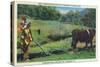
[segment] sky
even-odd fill
[[[62,13],[66,13],[71,10],[75,10],[74,11],[76,10],[81,11],[85,9],[79,6],[57,6],[56,9],[60,11]]]

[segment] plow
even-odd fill
[[[41,49],[41,50],[45,55],[46,56],[50,55],[50,53],[46,52],[45,52],[40,43],[35,40],[31,43],[33,43]]]

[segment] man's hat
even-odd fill
[[[22,16],[22,20],[26,20],[26,17],[24,16]]]

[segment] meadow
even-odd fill
[[[34,57],[29,60],[29,62],[33,62],[48,61],[67,60],[82,59],[89,59],[94,58],[96,57],[95,52],[96,54],[95,48],[90,50],[85,50],[74,53],[67,52],[69,51],[67,50],[71,47],[71,43],[72,39],[71,37],[66,37],[70,35],[71,35],[72,30],[77,29],[85,29],[89,28],[84,26],[78,25],[67,23],[62,23],[58,21],[41,20],[35,20],[31,19],[31,26],[30,28],[32,33],[33,41],[30,45],[29,50],[30,54],[37,53],[39,53],[43,51],[37,46],[36,45],[34,42],[34,41],[38,41],[36,42],[40,43],[41,47],[43,48],[45,52],[50,53],[50,55],[48,56],[44,56]],[[20,50],[18,47],[17,54],[22,54],[21,48]],[[54,52],[53,54],[53,51],[57,51],[55,50],[62,51],[61,53],[57,52],[59,53]],[[38,34],[38,32],[36,31],[40,30],[40,34]],[[21,20],[18,20],[18,24],[20,21]],[[17,61],[20,62],[22,61]]]

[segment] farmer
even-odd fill
[[[19,35],[18,35],[21,48],[23,52],[23,61],[25,61],[29,60],[29,46],[31,41],[32,43],[32,37],[31,32],[29,27],[30,27],[29,23],[26,21],[26,17],[24,16],[23,15],[21,21],[18,26],[18,31]]]
[[[22,16],[22,20],[18,26],[18,31],[21,32],[22,32],[22,30],[26,27],[27,23],[26,18],[25,16]]]

